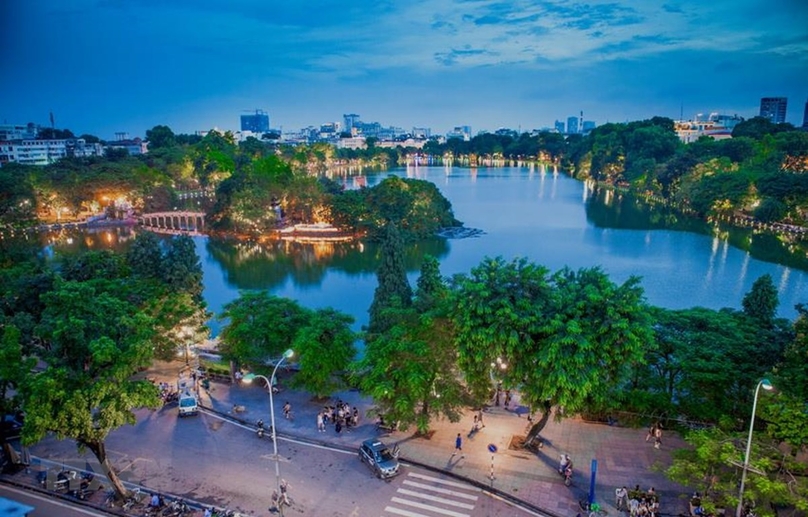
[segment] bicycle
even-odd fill
[[[582,510],[588,512],[588,517],[602,517],[608,515],[607,511],[599,504],[595,502],[590,503],[585,499],[579,501],[579,505]]]

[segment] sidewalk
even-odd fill
[[[585,422],[578,418],[567,418],[559,422],[551,419],[541,434],[545,444],[538,454],[525,449],[510,449],[514,437],[524,437],[529,427],[526,415],[499,407],[491,407],[484,414],[485,427],[469,438],[474,412],[468,411],[456,425],[445,420],[433,422],[429,438],[415,436],[412,428],[406,432],[381,433],[376,430],[376,419],[367,416],[373,401],[353,391],[335,393],[328,404],[341,400],[358,409],[362,418],[359,426],[348,432],[336,433],[333,426],[327,426],[327,433],[317,432],[316,415],[325,403],[312,400],[310,394],[286,389],[288,373],[279,371],[277,376],[282,392],[273,395],[279,439],[293,438],[356,450],[364,439],[380,438],[390,445],[399,444],[401,461],[444,472],[494,491],[508,498],[515,498],[554,516],[575,516],[580,510],[577,502],[588,497],[592,460],[597,459],[596,500],[612,514],[616,514],[614,491],[623,485],[630,489],[637,485],[644,491],[653,486],[660,497],[662,513],[676,515],[687,510],[687,489],[667,480],[662,470],[671,464],[671,451],[685,446],[685,442],[673,433],[665,433],[662,449],[655,449],[652,442],[645,442],[646,429],[635,429]],[[213,383],[209,394],[202,391],[201,402],[203,406],[249,423],[262,419],[269,425],[269,398],[265,387],[245,384],[233,385]],[[575,465],[572,486],[566,487],[557,471],[560,454],[569,454]],[[461,433],[465,458],[452,457],[456,433]],[[292,405],[294,420],[286,420],[280,408],[288,401]],[[493,480],[491,479],[492,455],[487,448],[490,443],[498,449],[493,455]],[[233,405],[244,406],[245,412],[233,413]]]
[[[617,487],[639,485],[643,491],[653,486],[660,497],[662,514],[677,515],[687,510],[687,489],[668,481],[661,470],[671,463],[671,450],[685,446],[684,440],[668,432],[661,449],[654,449],[653,444],[645,441],[646,430],[625,428],[585,422],[575,417],[556,422],[551,419],[541,434],[545,445],[537,454],[525,449],[510,448],[513,438],[524,438],[530,425],[522,411],[509,411],[502,407],[491,407],[483,414],[485,427],[469,437],[474,413],[469,410],[457,424],[445,420],[432,422],[430,437],[414,437],[414,430],[384,434],[376,430],[375,419],[367,416],[373,402],[355,391],[338,392],[327,402],[315,401],[308,393],[286,389],[290,373],[279,370],[277,377],[282,391],[273,395],[279,440],[293,439],[355,451],[364,439],[379,438],[390,445],[399,444],[401,461],[448,474],[511,500],[521,501],[534,510],[549,517],[575,517],[579,512],[578,500],[588,498],[591,460],[597,459],[596,500],[612,515],[617,515],[614,492]],[[204,407],[251,425],[261,418],[268,427],[270,421],[268,393],[265,386],[242,383],[235,385],[213,381],[210,391],[200,390],[200,403]],[[358,427],[338,434],[330,424],[324,433],[316,431],[316,416],[325,404],[333,405],[339,399],[358,409],[361,416]],[[569,454],[575,465],[572,486],[566,487],[557,471],[560,454]],[[155,381],[176,382],[177,366],[172,364],[145,372]],[[36,485],[36,470],[3,478],[10,482],[23,485],[32,480]],[[453,455],[456,433],[462,433],[464,457]],[[286,420],[281,409],[287,400],[291,405],[294,419]],[[524,410],[515,399],[512,409]],[[497,448],[493,455],[488,448],[491,443]],[[243,411],[233,412],[234,406],[242,406]]]

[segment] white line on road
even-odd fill
[[[463,503],[449,499],[422,493],[410,490],[399,488],[396,492],[405,495],[412,496],[429,501],[435,502],[468,510],[473,510],[475,505],[471,504]]]
[[[396,497],[394,497],[390,500],[395,503],[407,505],[413,507],[438,513],[452,517],[470,517],[470,515],[444,509],[434,506]]]
[[[416,478],[425,480],[454,487],[476,492],[481,492],[481,489],[467,484],[445,480],[443,479],[416,473],[408,473],[408,475]]]
[[[407,517],[430,517],[423,514],[413,512],[406,510],[388,506],[383,511]]]
[[[443,494],[448,495],[452,495],[456,497],[469,500],[474,501],[478,500],[478,496],[432,486],[425,484],[412,481],[408,480],[404,480],[403,484],[406,485],[418,488]]]

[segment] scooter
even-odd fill
[[[571,465],[567,465],[563,470],[559,470],[560,476],[561,474],[564,478],[564,482],[565,486],[569,487],[571,484],[572,480],[573,470]]]

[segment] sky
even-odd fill
[[[466,124],[475,132],[505,127],[524,131],[546,127],[574,115],[600,124],[665,116],[677,119],[715,112],[746,117],[757,116],[761,97],[788,97],[787,121],[800,126],[808,93],[808,0],[545,0],[67,0],[0,0],[0,45],[3,65],[0,77],[0,122],[10,124],[38,123],[47,126],[52,111],[56,127],[112,139],[117,131],[143,137],[146,130],[163,123],[180,134],[213,128],[238,130],[240,116],[261,108],[270,115],[270,125],[286,132],[340,120],[345,113],[359,114],[362,121],[403,128],[428,127],[437,135]]]

